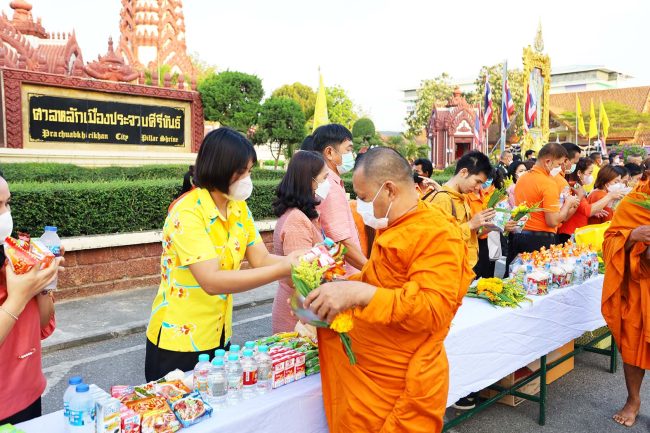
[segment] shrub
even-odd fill
[[[648,152],[643,146],[630,144],[628,145],[607,146],[609,153],[623,154],[624,161],[629,156],[641,156],[644,160],[648,156]]]
[[[266,167],[274,167],[275,165],[275,161],[273,160],[267,160],[263,162],[263,166]],[[284,167],[286,163],[286,161],[282,160],[278,160],[278,167]]]

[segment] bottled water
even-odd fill
[[[584,270],[583,266],[582,261],[581,259],[577,259],[575,263],[573,278],[573,284],[580,284],[583,282],[584,278]]]
[[[243,388],[242,395],[244,399],[249,399],[255,397],[257,386],[257,364],[253,356],[253,351],[249,349],[243,350],[243,356],[241,360],[241,364],[243,372]]]
[[[67,420],[69,416],[69,404],[71,399],[76,392],[76,386],[83,382],[82,377],[78,376],[73,376],[68,381],[69,385],[64,393],[63,398],[63,404],[64,418]]]
[[[599,263],[598,256],[596,253],[592,253],[592,272],[591,272],[594,277],[599,275]]]
[[[267,393],[272,387],[272,360],[268,352],[268,346],[264,345],[258,346],[258,353],[256,359],[258,368],[257,379],[257,389],[258,393],[263,394]]]
[[[76,386],[76,391],[70,400],[69,409],[69,415],[67,425],[67,431],[71,433],[95,433],[95,403],[89,392],[89,385],[83,383]]]
[[[208,378],[209,386],[209,394],[208,401],[215,409],[223,407],[226,403],[228,390],[228,379],[227,379],[224,361],[222,357],[216,357],[212,362],[212,367]]]
[[[226,354],[225,350],[221,349],[216,349],[214,355],[215,353],[215,359],[218,358],[225,358]],[[225,359],[224,360],[225,362]],[[224,364],[225,366],[225,363]]]
[[[243,376],[243,372],[242,367],[239,361],[238,355],[234,353],[230,353],[228,360],[227,380],[228,384],[228,388],[227,397],[229,404],[233,405],[239,402],[242,398]]]
[[[208,392],[208,378],[211,367],[208,354],[202,354],[198,357],[199,361],[196,365],[194,369],[193,376],[193,381],[194,389],[199,392],[203,396],[207,396]]]
[[[228,354],[228,355],[232,354],[236,354],[237,355],[237,359],[240,359],[240,346],[235,344],[234,344],[230,346],[230,350]],[[228,357],[228,360],[230,360],[230,357]]]
[[[246,342],[244,348],[252,351],[254,356],[257,352],[257,347],[254,341],[248,341]]]
[[[40,241],[57,257],[61,256],[61,240],[58,235],[56,226],[45,226],[44,230],[44,234],[40,237]],[[53,281],[44,288],[45,291],[49,291],[57,289],[57,284],[58,276]]]

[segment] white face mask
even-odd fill
[[[586,185],[590,185],[592,184],[594,180],[592,175],[588,175],[590,176],[585,176],[583,179],[583,184]]]
[[[558,166],[550,170],[550,176],[553,177],[554,177],[561,173],[562,167]]]
[[[331,185],[329,181],[326,179],[322,182],[318,183],[317,189],[315,190],[315,194],[323,200],[325,200],[327,197],[330,190]]]
[[[13,221],[12,216],[10,210],[0,215],[0,245],[4,243],[5,238],[10,236],[13,231]]]
[[[576,168],[576,164],[574,164],[576,163],[572,164],[571,168],[564,173],[566,174],[570,174],[574,172]]]
[[[355,160],[354,155],[350,152],[351,153],[342,154],[342,163],[341,165],[337,165],[337,170],[340,174],[344,174],[349,172],[354,168]]]
[[[253,190],[253,185],[252,180],[250,176],[246,176],[230,185],[228,193],[228,198],[232,200],[239,201],[244,201],[248,199],[251,195]]]
[[[364,222],[364,224],[376,230],[385,229],[388,225],[388,215],[392,206],[392,202],[391,202],[384,218],[376,218],[374,211],[374,202],[385,184],[382,185],[371,202],[367,202],[357,198],[357,211],[361,216]]]

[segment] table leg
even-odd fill
[[[616,373],[617,369],[618,359],[618,352],[616,343],[612,335],[611,339],[610,354],[610,373]]]
[[[539,419],[538,424],[544,426],[545,424],[546,400],[546,390],[547,374],[547,359],[545,354],[540,360],[541,367],[540,382],[540,398]]]

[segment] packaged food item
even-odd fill
[[[272,379],[272,386],[274,389],[284,385],[284,371],[285,361],[283,356],[278,354],[271,355],[273,368]]]
[[[192,391],[180,380],[175,380],[175,381],[156,383],[153,388],[155,394],[163,397],[170,403],[171,403],[181,398]]]
[[[22,248],[26,250],[30,250],[31,237],[28,233],[20,232],[18,232],[18,245]]]
[[[154,396],[152,397],[144,398],[139,400],[127,402],[126,406],[131,409],[138,413],[143,414],[149,411],[159,410],[162,409],[169,410],[169,407],[166,401],[163,397]]]
[[[299,380],[305,377],[305,363],[306,361],[305,354],[300,352],[295,352],[293,356],[294,356],[295,368],[295,381]]]
[[[39,240],[35,239],[32,240],[30,245],[31,247],[30,251],[41,263],[41,269],[44,269],[50,266],[55,260],[55,255]]]
[[[531,273],[527,274],[524,279],[524,286],[526,290],[528,295],[544,295],[548,294],[549,287],[551,279],[550,275],[546,272],[540,270],[536,270]]]
[[[192,392],[192,393],[176,401],[172,405],[172,410],[182,425],[184,427],[188,427],[200,422],[204,419],[210,417],[213,411],[212,407],[205,402],[203,400],[198,392]]]
[[[39,263],[38,258],[28,251],[20,247],[15,239],[10,237],[5,238],[4,246],[5,256],[9,259],[9,263],[14,273],[19,274],[24,274],[30,271],[33,267]]]
[[[130,386],[122,385],[111,386],[111,396],[118,399],[121,403],[126,404],[127,402],[134,401],[141,399],[135,392],[134,387]]]
[[[307,369],[306,370],[306,375],[309,376],[320,373],[320,365],[316,365],[312,367]]]
[[[120,408],[121,430],[122,433],[140,433],[141,418],[140,414],[131,409],[129,409],[126,405],[122,404]]]
[[[174,414],[169,408],[161,409],[149,411],[142,415],[141,428],[141,433],[173,433],[179,430],[182,426]]]
[[[284,381],[285,385],[291,383],[295,381],[295,358],[290,354],[285,354],[283,358],[285,360],[284,377]]]
[[[120,433],[121,429],[121,419],[120,412],[121,404],[119,400],[113,397],[105,396],[96,400],[96,433]]]

